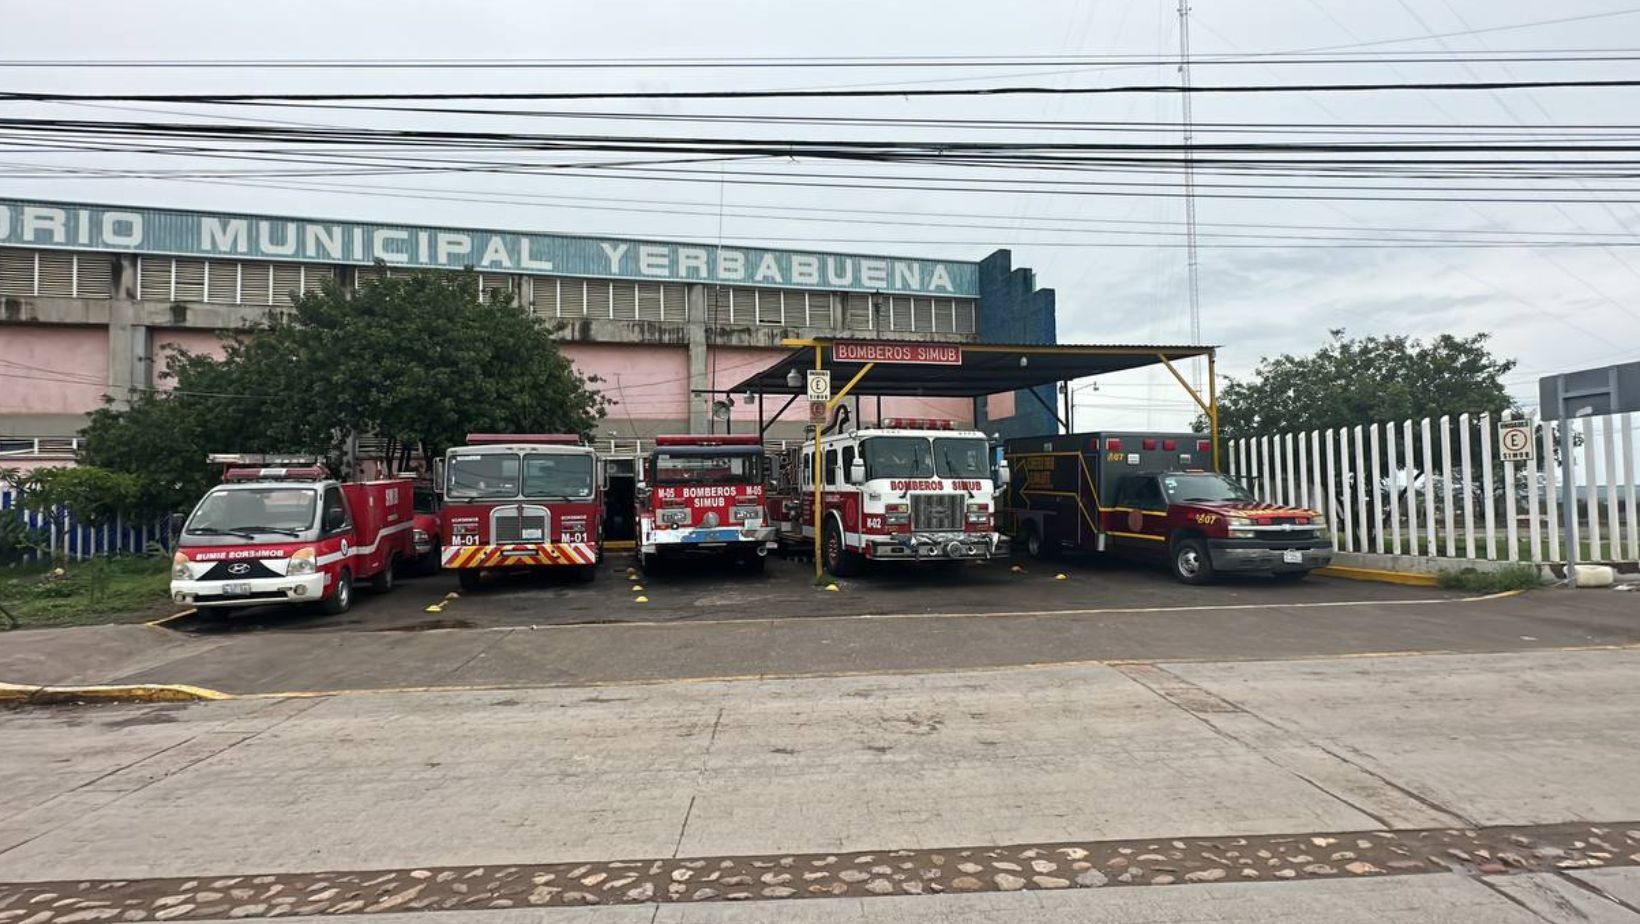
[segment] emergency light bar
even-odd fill
[[[893,429],[913,429],[954,430],[956,426],[956,421],[949,419],[917,418],[909,418],[895,417],[882,420],[882,426]]]
[[[712,435],[658,435],[654,437],[655,446],[713,446],[736,445],[760,445],[763,438],[754,434],[716,434]]]
[[[243,465],[248,466],[311,466],[318,465],[320,461],[318,456],[308,455],[250,453],[210,453],[206,459],[208,464]]]
[[[510,434],[488,433],[468,433],[466,439],[468,445],[532,444],[580,445],[581,439],[577,434]]]
[[[228,482],[281,481],[320,481],[328,477],[328,473],[322,465],[291,467],[233,468],[225,471],[223,481]]]

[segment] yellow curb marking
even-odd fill
[[[1337,565],[1330,565],[1314,570],[1315,574],[1339,579],[1385,583],[1408,586],[1438,586],[1438,579],[1436,575],[1417,572],[1404,572]]]

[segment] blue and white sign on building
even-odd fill
[[[377,261],[408,268],[457,269],[672,282],[694,282],[900,293],[965,298],[978,296],[978,264],[966,262],[488,230],[429,227],[0,199],[0,244],[53,249],[117,251],[156,255],[369,265]]]

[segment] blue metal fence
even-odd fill
[[[49,561],[60,553],[72,560],[84,560],[98,555],[143,553],[154,541],[163,546],[168,545],[169,535],[164,521],[135,524],[128,524],[118,520],[114,523],[96,527],[77,524],[70,515],[62,517],[60,525],[50,517],[21,509],[21,492],[11,485],[0,484],[0,516],[16,516],[48,537],[49,542],[45,551],[27,556],[26,561]]]

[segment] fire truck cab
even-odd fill
[[[223,483],[204,495],[182,526],[173,558],[171,592],[174,603],[218,610],[271,603],[313,603],[334,615],[350,608],[356,583],[368,580],[375,591],[385,592],[393,588],[395,564],[411,560],[412,501],[410,484],[401,479],[361,482],[337,482],[312,457],[212,456],[212,461],[228,464]]]
[[[450,449],[444,458],[441,560],[443,568],[456,571],[463,589],[477,588],[484,571],[568,567],[579,580],[592,581],[602,556],[603,476],[597,453],[573,434],[468,434],[468,445]]]
[[[768,520],[765,506],[764,449],[757,435],[664,435],[655,437],[655,448],[641,459],[636,500],[638,529],[637,548],[640,568],[651,569],[658,559],[694,552],[714,553],[732,558],[749,570],[761,572],[768,552],[777,547],[776,529]]]
[[[821,551],[827,571],[839,577],[857,573],[866,561],[958,561],[1006,558],[1009,554],[1009,539],[996,531],[993,518],[995,485],[1008,479],[1005,466],[993,476],[990,445],[983,432],[956,429],[953,421],[891,418],[876,426],[824,437],[822,448]],[[770,503],[772,515],[779,517],[781,540],[796,548],[811,546],[815,534],[813,444],[788,449],[784,464],[787,493]]]
[[[1012,535],[1035,557],[1048,558],[1062,551],[1117,553],[1167,562],[1178,580],[1195,585],[1210,581],[1217,572],[1259,571],[1294,580],[1330,562],[1333,550],[1324,518],[1315,511],[1263,503],[1232,480],[1212,470],[1211,442],[1199,433],[1100,432],[1012,439],[1004,447],[1015,479],[1007,491],[1003,518]]]

